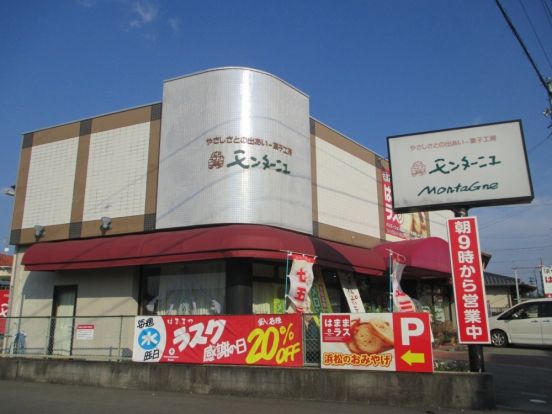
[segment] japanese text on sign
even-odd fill
[[[461,343],[489,343],[490,339],[488,329],[487,312],[481,260],[477,229],[477,223],[474,217],[452,219],[448,220],[449,239],[454,289],[459,331],[459,339]]]
[[[133,361],[148,362],[203,363],[291,366],[302,366],[302,341],[301,320],[298,315],[266,315],[259,317],[254,315],[234,316],[155,316],[147,318],[136,317]]]

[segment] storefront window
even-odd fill
[[[271,262],[255,262],[252,267],[253,277],[253,293],[252,291],[253,302],[252,309],[254,314],[279,314],[284,313],[285,266],[286,264]]]
[[[146,314],[169,315],[198,315],[219,314],[225,312],[225,267],[222,261],[211,262],[170,264],[154,268],[146,269],[145,286],[144,310]]]

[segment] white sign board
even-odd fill
[[[76,339],[79,340],[94,340],[95,325],[91,324],[85,324],[87,325],[82,324],[84,325],[77,325],[76,330]]]
[[[542,276],[544,291],[544,296],[547,297],[552,297],[552,266],[546,267],[542,266]]]
[[[519,120],[508,122],[421,133],[410,135],[387,137],[393,186],[393,202],[394,210],[400,213],[421,210],[433,210],[456,207],[469,207],[530,202],[533,198],[533,192],[526,154],[521,123]]]
[[[237,68],[227,68],[208,71],[164,82],[163,113],[161,125],[159,175],[157,201],[156,228],[161,229],[225,223],[247,223],[271,225],[312,234],[311,150],[308,97],[274,76],[254,70]]]

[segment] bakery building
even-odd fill
[[[8,328],[12,335],[24,330],[27,353],[77,354],[72,324],[94,328],[94,339],[86,344],[91,348],[104,349],[107,335],[119,335],[118,341],[130,349],[131,329],[108,327],[106,320],[139,315],[154,315],[282,313],[291,252],[315,258],[313,312],[351,312],[340,274],[355,281],[366,312],[386,311],[388,305],[390,250],[404,256],[407,264],[402,283],[403,290],[432,312],[436,322],[452,322],[450,271],[445,222],[453,213],[437,211],[398,215],[391,211],[388,161],[309,115],[309,96],[272,74],[248,68],[219,68],[164,81],[162,102],[102,115],[23,134],[10,243],[16,246]]]

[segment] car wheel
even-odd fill
[[[492,344],[496,347],[504,347],[508,345],[508,340],[506,335],[504,331],[498,330],[493,330],[491,333],[491,340]]]

